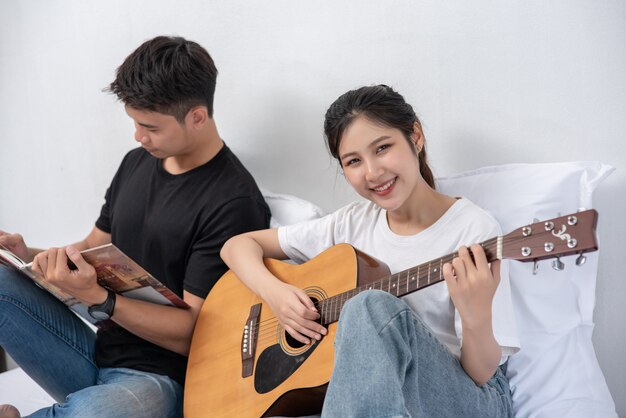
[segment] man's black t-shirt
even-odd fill
[[[270,212],[253,178],[225,144],[215,157],[205,164],[180,175],[171,175],[162,168],[162,160],[155,158],[141,148],[130,151],[123,160],[106,194],[104,204],[96,226],[103,231],[111,234],[113,243],[179,296],[183,298],[183,289],[204,299],[227,268],[219,256],[222,245],[229,237],[248,231],[268,228]],[[123,367],[167,375],[183,385],[187,358],[144,340],[118,326],[98,330],[96,361],[99,367]]]

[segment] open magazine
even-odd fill
[[[112,244],[107,244],[102,246],[92,248],[81,252],[84,259],[96,269],[98,283],[102,286],[126,297],[164,305],[169,305],[181,308],[189,308],[189,305],[120,250]],[[43,276],[32,270],[32,263],[26,263],[6,248],[0,244],[0,263],[15,268],[32,279],[42,288],[46,290],[64,303],[72,310],[92,324],[98,326],[101,324],[88,314],[88,307],[72,296],[44,280]]]

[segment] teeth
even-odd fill
[[[384,185],[379,187],[374,188],[375,191],[380,192],[387,190],[390,187],[395,183],[396,179],[394,178]]]

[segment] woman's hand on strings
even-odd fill
[[[286,331],[294,338],[298,341],[304,344],[310,344],[312,339],[319,340],[327,333],[326,329],[316,321],[321,317],[312,301],[303,290],[283,282],[279,282],[266,301],[277,318]]]

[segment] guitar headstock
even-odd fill
[[[598,248],[596,243],[595,232],[598,213],[593,209],[534,223],[517,229],[504,236],[502,240],[502,258],[524,261],[532,261],[594,251]]]

